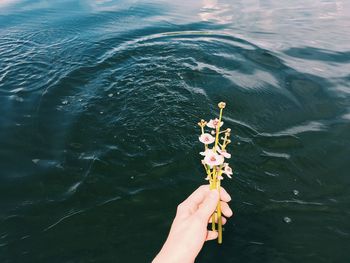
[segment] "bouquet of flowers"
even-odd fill
[[[226,106],[226,102],[220,102],[218,106],[220,110],[219,118],[212,119],[208,122],[201,120],[198,124],[201,129],[201,134],[198,140],[204,144],[204,151],[199,153],[205,158],[201,161],[205,169],[207,175],[206,180],[209,180],[210,189],[220,189],[221,181],[223,178],[223,174],[227,175],[230,179],[233,173],[231,168],[225,160],[230,158],[232,156],[226,150],[227,145],[231,143],[230,136],[231,129],[220,130],[223,124],[222,118],[223,110]],[[216,231],[216,222],[217,220],[218,244],[222,244],[222,217],[220,204],[219,200],[216,211],[212,216],[212,230]],[[205,132],[205,127],[210,128],[210,132]],[[213,143],[214,145],[210,147]]]

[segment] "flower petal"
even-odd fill
[[[204,133],[199,137],[199,141],[200,141],[205,144],[210,144],[214,142],[215,140],[215,138],[211,135],[208,133]]]
[[[213,129],[217,129],[218,124],[220,128],[223,124],[222,120],[219,124],[219,119],[215,118],[214,121],[212,118],[207,124],[208,127]]]
[[[211,150],[209,151],[208,151],[204,159],[204,162],[210,166],[217,166],[223,164],[224,160],[224,157],[216,153],[215,153]]]
[[[217,150],[220,154],[226,158],[231,158],[231,154],[230,154],[225,150],[223,150],[219,148]]]
[[[233,178],[231,176],[233,173],[232,168],[227,164],[229,163],[224,163],[224,169],[223,173],[226,174],[229,178]]]

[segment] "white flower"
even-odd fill
[[[221,127],[223,124],[222,120],[219,125],[219,121],[216,117],[213,121],[212,118],[207,124],[208,127],[210,128],[217,129],[217,126]]]
[[[200,141],[205,144],[210,144],[214,142],[215,140],[215,138],[211,135],[207,133],[203,133],[199,138]]]
[[[226,158],[231,158],[231,154],[230,154],[224,149],[225,150],[221,150],[219,147],[217,150],[220,154]]]
[[[206,156],[207,152],[210,151],[211,151],[211,149],[207,149],[203,152],[198,153],[203,156]],[[203,159],[202,161],[204,162]]]
[[[223,173],[226,174],[229,178],[233,178],[231,176],[233,173],[232,168],[227,164],[229,163],[224,163],[224,169]]]
[[[205,155],[204,162],[211,167],[216,166],[223,164],[224,160],[224,157],[216,153],[212,150],[207,150],[205,153]]]

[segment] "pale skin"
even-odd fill
[[[211,222],[211,216],[215,211],[217,205],[220,197],[222,213],[225,216],[221,218],[224,225],[226,222],[226,218],[230,217],[234,214],[227,203],[232,199],[222,186],[219,190],[210,190],[208,185],[202,185],[196,190],[184,201],[178,205],[176,215],[173,222],[167,239],[158,255],[154,258],[153,263],[193,263],[198,254],[206,241],[217,239],[218,233],[207,229],[208,223]]]

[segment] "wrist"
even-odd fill
[[[152,262],[153,263],[192,263],[195,261],[195,257],[191,255],[186,247],[182,247],[181,243],[176,245],[176,246],[172,245],[168,245],[167,242],[166,242],[161,250],[157,255]]]

